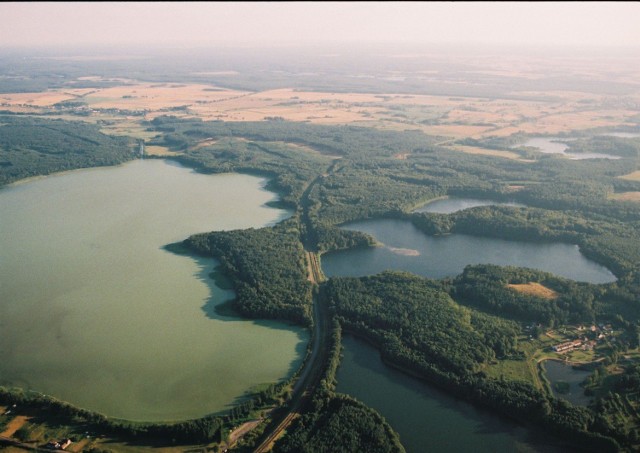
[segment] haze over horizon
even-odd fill
[[[349,43],[460,44],[526,46],[543,46],[638,48],[640,44],[639,2],[551,2],[547,3],[491,2],[478,3],[464,2],[241,2],[161,2],[155,3],[133,2],[89,3],[11,2],[0,4],[0,48],[19,47],[44,47],[150,45],[174,47],[231,46],[272,46]]]

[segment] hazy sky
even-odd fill
[[[10,2],[0,4],[0,46],[124,44],[128,43],[169,45],[246,44],[281,44],[347,41],[358,42],[479,43],[519,45],[622,46],[640,46],[640,2],[496,2],[476,3],[454,2],[230,2],[60,3]]]

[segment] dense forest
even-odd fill
[[[536,270],[492,265],[477,265],[468,267],[453,281],[452,296],[466,304],[500,316],[530,324],[534,323],[552,327],[558,325],[573,323],[591,323],[610,312],[610,307],[606,305],[606,288],[602,285],[576,282]],[[526,284],[534,282],[554,291],[556,297],[544,297],[537,295],[523,293],[513,289],[508,285]]]
[[[325,286],[327,303],[334,308],[338,320],[348,329],[357,331],[380,342],[409,350],[422,362],[436,364],[440,369],[456,373],[479,371],[479,365],[511,353],[515,347],[519,327],[512,323],[461,306],[454,302],[446,292],[441,289],[439,284],[410,274],[390,271],[373,277],[364,277],[360,279],[333,278]]]
[[[0,186],[24,178],[79,168],[114,165],[133,159],[137,151],[136,142],[128,138],[108,136],[100,132],[98,126],[86,123],[17,116],[13,115],[0,116]]]
[[[317,452],[348,452],[363,451],[379,453],[405,452],[397,436],[380,415],[356,400],[346,395],[338,395],[325,402],[318,401],[314,407],[299,421],[293,431],[285,436],[282,442],[276,445],[273,451],[285,453],[302,452],[308,453]]]

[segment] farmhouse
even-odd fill
[[[71,439],[67,438],[58,442],[50,442],[44,446],[46,449],[59,450],[66,450],[67,447],[72,443]]]
[[[556,352],[560,353],[570,351],[582,345],[582,340],[575,340],[573,341],[567,342],[556,345],[551,348]]]

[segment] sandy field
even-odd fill
[[[189,85],[164,83],[158,84],[144,83],[132,84],[96,90],[84,96],[84,99],[91,108],[99,109],[147,110],[152,111],[160,109],[166,109],[203,103],[211,103],[246,94],[246,92],[222,89],[205,85],[193,84]]]
[[[489,149],[470,146],[457,145],[455,146],[450,146],[449,149],[462,152],[469,154],[484,155],[499,157],[526,162],[533,162],[528,160],[522,159],[520,155],[514,152],[507,151],[501,150],[495,150]]]
[[[59,102],[74,99],[76,96],[62,92],[52,91],[46,91],[48,92],[34,93],[4,93],[0,94],[0,106],[5,107],[49,107]]]
[[[525,294],[539,297],[550,300],[558,297],[557,293],[551,289],[546,287],[539,283],[533,282],[525,284],[508,284],[507,287],[511,288],[517,291]]]
[[[640,181],[640,170],[638,170],[626,175],[621,176],[618,178],[622,179],[625,179],[635,181]]]
[[[11,420],[7,425],[5,430],[0,434],[0,436],[7,437],[12,437],[14,433],[22,427],[29,419],[29,417],[21,415],[18,415]]]

